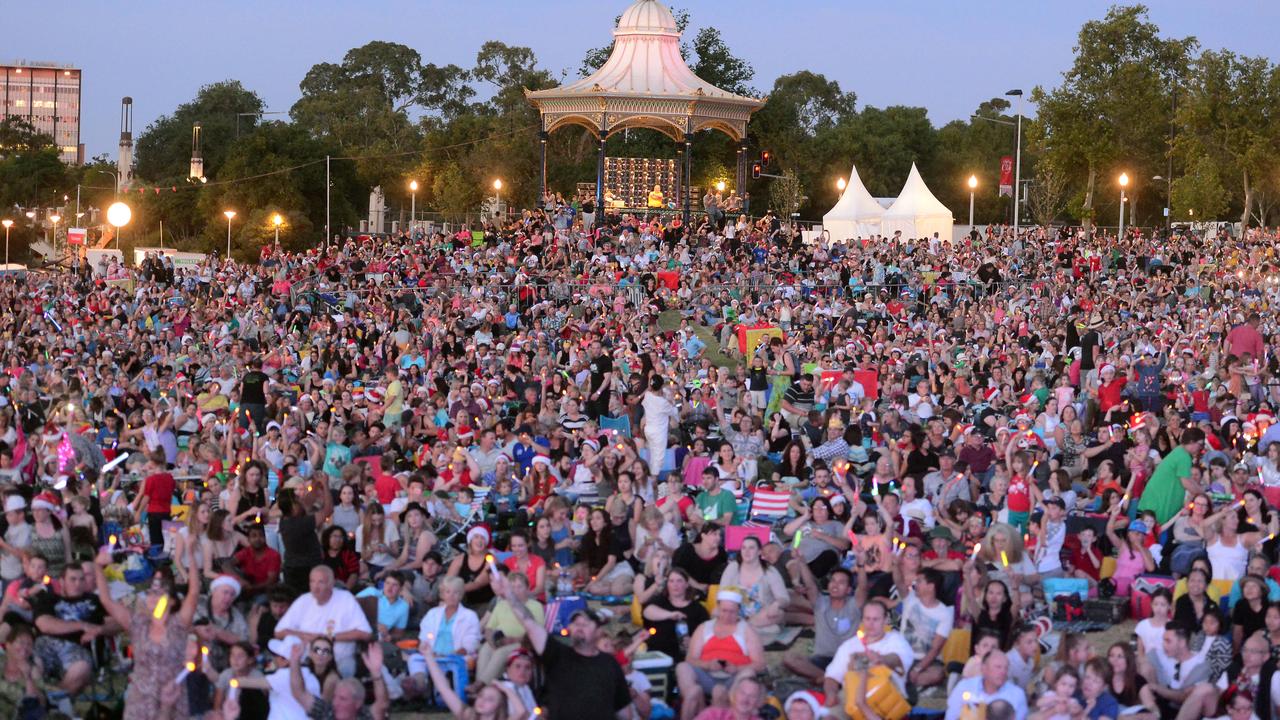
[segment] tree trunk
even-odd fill
[[[1252,205],[1254,197],[1254,191],[1251,184],[1248,170],[1247,169],[1242,172],[1244,195],[1244,201],[1243,205],[1244,209],[1241,220],[1241,236],[1242,238],[1249,225],[1249,215]]]
[[[1090,236],[1093,230],[1093,200],[1096,176],[1096,172],[1091,161],[1089,167],[1085,195],[1082,207],[1083,213],[1083,226],[1086,238]]]

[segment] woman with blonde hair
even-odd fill
[[[1024,538],[1013,525],[1005,523],[993,523],[988,529],[978,555],[979,560],[985,562],[989,575],[993,579],[1003,580],[1013,593],[1021,598],[1020,607],[1032,603],[1032,590],[1039,585],[1040,578],[1030,554],[1025,550]]]

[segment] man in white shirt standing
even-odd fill
[[[863,610],[862,625],[858,632],[840,645],[825,672],[823,682],[827,708],[839,705],[846,674],[851,670],[851,660],[859,656],[865,659],[868,669],[878,665],[890,669],[892,680],[900,693],[906,697],[905,680],[914,662],[914,652],[903,634],[888,628],[888,609],[882,601],[877,599],[868,602]],[[859,701],[865,703],[865,697]]]
[[[277,624],[275,637],[283,639],[293,635],[308,643],[320,636],[333,639],[335,660],[338,670],[343,677],[352,677],[355,672],[356,643],[372,639],[372,630],[366,617],[353,595],[345,589],[336,589],[333,571],[327,566],[321,565],[312,569],[309,576],[309,592],[297,598]]]

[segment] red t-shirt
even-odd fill
[[[1101,384],[1098,389],[1098,399],[1099,411],[1103,413],[1115,406],[1119,405],[1122,399],[1122,394],[1128,380],[1126,377],[1118,377],[1109,383]]]
[[[280,574],[282,563],[281,555],[275,550],[269,547],[264,547],[261,556],[257,556],[252,548],[246,547],[235,553],[234,557],[241,572],[253,585],[264,585],[276,581]]]
[[[1014,476],[1010,482],[1007,494],[1007,506],[1009,511],[1014,512],[1030,512],[1030,492],[1025,479],[1020,476]]]
[[[1100,580],[1100,575],[1101,565],[1095,567],[1089,558],[1090,555],[1097,559],[1100,564],[1102,560],[1102,554],[1099,548],[1095,545],[1090,548],[1087,554],[1079,547],[1075,548],[1071,553],[1070,562],[1072,567],[1085,573],[1096,581]]]
[[[375,477],[375,486],[380,504],[387,505],[395,500],[397,494],[401,489],[400,483],[394,476],[385,474],[378,472]]]
[[[159,472],[145,478],[142,493],[148,497],[147,513],[166,513],[170,512],[174,493],[176,488],[173,476],[167,472]]]

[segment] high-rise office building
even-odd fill
[[[0,111],[5,116],[14,116],[30,122],[37,131],[52,137],[59,150],[60,159],[69,164],[82,164],[84,160],[84,147],[80,141],[81,70],[70,66],[47,63],[19,61],[15,64],[0,64]]]

